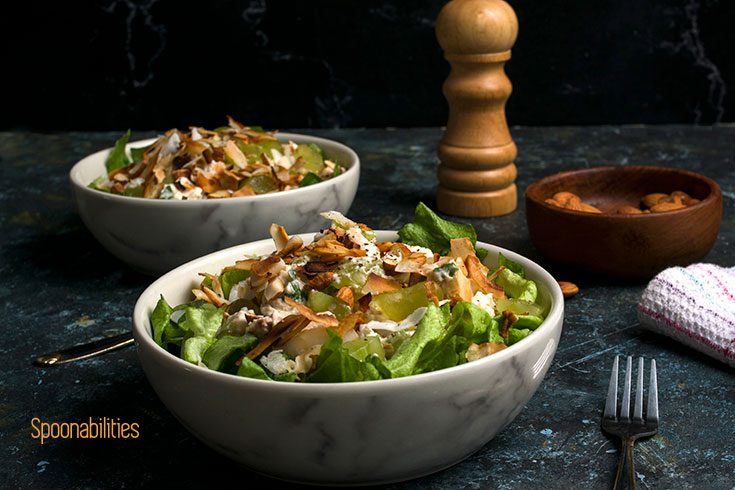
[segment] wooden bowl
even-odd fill
[[[719,185],[711,179],[693,172],[672,168],[644,166],[607,166],[557,173],[530,184],[525,193],[527,223],[532,244],[545,256],[559,263],[592,273],[627,279],[648,279],[667,267],[678,265],[684,266],[703,259],[716,241],[722,214],[722,195]],[[684,191],[701,202],[681,209],[661,213],[639,214],[616,214],[616,210],[623,205],[639,206],[642,196],[652,193],[670,193],[677,190]],[[581,197],[583,201],[600,209],[604,213],[598,214],[569,210],[545,203],[546,199],[561,191],[569,191]]]

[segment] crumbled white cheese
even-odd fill
[[[160,151],[159,155],[159,159],[168,155],[175,153],[178,149],[180,145],[181,141],[178,131],[174,131],[167,139],[163,147]]]
[[[320,213],[321,216],[338,224],[341,227],[346,228],[356,227],[357,223],[344,216],[342,213],[335,211],[329,211]]]
[[[243,335],[247,332],[249,324],[248,316],[255,316],[255,313],[252,309],[244,308],[234,314],[229,316],[222,324],[217,333],[219,335],[225,333],[231,335],[239,336]]]
[[[472,298],[472,303],[486,311],[493,316],[495,315],[495,303],[494,298],[492,294],[485,294],[481,291],[477,291]]]
[[[232,286],[228,299],[229,302],[232,302],[245,296],[241,296],[240,293],[241,288],[245,288],[247,283],[247,279],[239,282]]]
[[[433,260],[434,256],[434,254],[429,248],[413,245],[406,245],[411,252],[416,252],[421,253],[426,256],[428,260]]]
[[[288,316],[299,313],[294,308],[286,304],[281,298],[261,306],[260,310],[262,315],[271,317],[275,326]]]
[[[199,200],[204,198],[203,189],[197,186],[194,186],[190,189],[185,191],[181,191],[173,184],[166,184],[162,190],[160,196],[161,199],[178,200]]]
[[[362,230],[358,227],[354,226],[346,230],[346,234],[357,247],[365,251],[367,257],[380,257],[380,252],[377,246],[374,242],[374,240],[370,240],[365,237]]]
[[[364,257],[349,257],[348,260],[355,268],[362,271],[367,275],[372,273],[385,278],[389,277],[385,272],[382,265],[382,260],[377,256],[366,256]]]
[[[401,331],[417,325],[423,317],[426,311],[427,307],[419,307],[407,317],[399,323],[389,320],[385,320],[381,321],[375,320],[370,321],[365,324],[361,325],[361,334],[363,328],[368,329],[371,331],[377,330],[395,332]]]
[[[266,356],[261,357],[260,361],[263,366],[275,375],[285,374],[294,370],[296,363],[292,360],[286,358],[282,350],[273,350]]]

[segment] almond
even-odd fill
[[[642,210],[637,207],[630,205],[625,205],[617,209],[617,214],[642,214],[643,212]]]
[[[662,200],[669,197],[667,194],[661,193],[652,193],[643,197],[642,202],[645,207],[651,208],[657,204]]]
[[[565,281],[557,281],[565,298],[570,298],[576,295],[579,291],[578,286],[573,283]]]
[[[582,211],[591,213],[600,214],[602,213],[601,210],[591,205],[582,202],[580,205]]]
[[[686,206],[680,202],[662,202],[657,204],[651,208],[651,212],[656,213],[665,212],[685,208]]]
[[[581,204],[581,198],[575,194],[570,192],[563,191],[558,193],[554,194],[553,199],[562,205],[566,207],[569,203],[577,204]]]

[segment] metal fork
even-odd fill
[[[630,488],[635,489],[636,484],[633,449],[636,439],[653,435],[658,431],[659,419],[656,365],[655,360],[651,360],[650,367],[650,379],[648,389],[648,399],[646,405],[646,416],[643,418],[643,392],[644,358],[639,358],[638,364],[636,392],[632,419],[630,415],[632,364],[632,357],[627,356],[627,366],[622,401],[618,408],[617,397],[619,359],[616,355],[613,365],[605,408],[602,420],[602,430],[621,439],[621,447],[613,489],[619,488],[619,484],[625,462],[627,457],[629,470],[628,477]]]

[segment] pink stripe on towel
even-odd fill
[[[731,291],[735,291],[735,268],[725,268],[710,264],[696,264],[686,268],[676,267],[663,271],[651,281],[642,295],[638,308],[638,319],[644,327],[672,338],[730,365],[735,367],[735,297]]]

